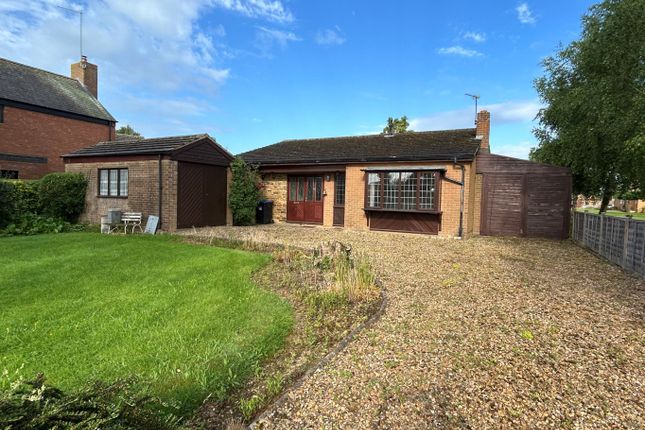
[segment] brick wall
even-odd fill
[[[275,222],[286,222],[287,198],[287,174],[267,174],[262,176],[262,180],[265,186],[264,191],[264,197],[273,201],[273,218]]]
[[[19,170],[19,179],[37,179],[48,173],[65,171],[65,167],[60,155],[67,153],[95,144],[100,141],[109,140],[114,136],[114,125],[99,124],[83,121],[21,109],[5,105],[4,112],[4,122],[0,124],[0,153],[46,157],[48,163],[29,163],[0,160],[0,169]]]
[[[68,163],[65,171],[84,174],[88,179],[88,189],[86,196],[85,208],[80,221],[96,224],[100,222],[100,217],[107,213],[108,208],[119,208],[125,211],[142,212],[144,216],[144,222],[148,215],[158,215],[158,160],[146,160],[142,161],[108,162],[82,163]],[[170,160],[162,160],[162,209],[161,228],[166,231],[172,231],[176,229],[177,215],[177,162]],[[99,168],[128,168],[129,181],[127,198],[118,198],[98,197],[98,172]]]

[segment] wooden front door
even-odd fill
[[[322,176],[289,176],[288,181],[287,220],[287,221],[322,224],[323,220],[323,203],[322,199],[323,189],[323,180]]]

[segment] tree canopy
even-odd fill
[[[580,39],[561,49],[553,56],[547,58],[542,62],[546,74],[535,81],[535,86],[545,107],[538,113],[539,126],[533,131],[540,144],[531,151],[530,158],[537,161],[570,167],[573,174],[574,192],[590,196],[602,197],[601,211],[604,211],[611,196],[627,192],[642,195],[645,188],[645,30],[645,0],[605,0],[589,9],[582,19],[583,29]]]
[[[137,137],[142,137],[140,133],[135,130],[128,124],[129,125],[122,126],[116,130],[116,133],[120,134],[129,135]]]
[[[409,124],[407,116],[404,115],[400,118],[395,118],[389,117],[387,121],[387,126],[383,130],[383,134],[389,135],[411,131],[412,130],[408,130]]]

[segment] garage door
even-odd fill
[[[223,167],[184,162],[179,162],[178,169],[177,224],[178,228],[224,225],[226,221],[226,199],[227,181],[226,168]]]

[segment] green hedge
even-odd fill
[[[61,225],[76,223],[83,210],[87,185],[87,180],[83,175],[70,173],[52,173],[39,180],[31,181],[0,180],[0,229],[9,234],[33,234],[51,231],[61,231]],[[25,233],[29,230],[33,233]]]

